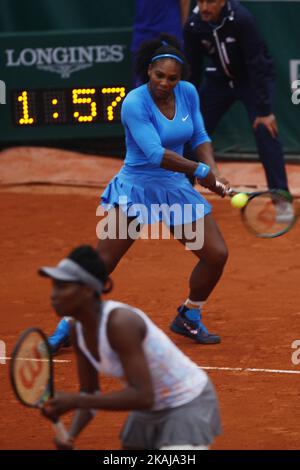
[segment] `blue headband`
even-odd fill
[[[161,54],[154,56],[151,61],[152,62],[161,58],[172,58],[181,63],[182,64],[184,63],[182,59],[178,56],[174,54]]]

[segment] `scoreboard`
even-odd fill
[[[120,106],[122,101],[126,94],[126,88],[122,86],[120,87],[95,87],[83,88],[41,89],[33,90],[27,89],[13,90],[12,95],[12,99],[13,125],[22,127],[31,126],[50,126],[59,124],[66,125],[89,123],[108,123],[119,122],[120,118]]]
[[[0,36],[0,79],[6,86],[6,103],[0,106],[0,141],[24,141],[60,139],[108,137],[124,135],[120,119],[121,104],[132,85],[132,69],[130,53],[130,45],[131,29],[120,29],[77,31],[5,34]]]
[[[123,137],[123,128],[120,122],[120,113],[122,102],[132,86],[132,66],[130,48],[132,29],[128,28],[97,29],[19,33],[0,33],[0,143],[28,142],[33,141],[112,137]],[[260,30],[267,43],[275,63],[277,72],[275,112],[278,121],[281,139],[286,153],[300,154],[299,124],[300,120],[299,88],[300,74],[300,31],[298,18],[300,17],[300,2],[274,1],[249,1],[244,4],[254,13]],[[256,145],[245,109],[240,103],[236,103],[226,114],[213,135],[214,148],[219,155],[230,156],[234,154],[257,153]],[[293,83],[297,83],[297,89],[293,88]],[[284,33],[276,34],[279,30]]]

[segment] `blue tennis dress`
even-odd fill
[[[173,151],[182,156],[185,142],[190,142],[193,148],[210,140],[206,132],[201,114],[198,94],[195,88],[190,82],[180,81],[174,89],[175,97],[175,114],[172,120],[163,115],[153,100],[147,85],[143,85],[129,92],[122,104],[121,117],[125,132],[127,150],[124,165],[115,177],[111,180],[101,196],[101,205],[107,210],[119,206],[129,217],[137,217],[142,224],[148,224],[163,221],[168,225],[181,225],[190,223],[206,215],[211,212],[211,206],[192,186],[185,174],[164,169],[160,167],[163,156],[166,149]]]

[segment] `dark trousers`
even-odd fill
[[[201,110],[207,132],[211,136],[221,118],[236,100],[242,101],[247,111],[251,126],[258,115],[256,108],[253,94],[249,85],[246,83],[231,86],[227,81],[221,79],[211,78],[206,78],[199,90],[201,102]],[[278,137],[273,138],[264,125],[259,125],[256,131],[253,130],[257,146],[258,154],[264,168],[269,189],[281,189],[288,190],[287,175],[286,175],[282,145]],[[274,96],[275,83],[270,83],[270,95]]]

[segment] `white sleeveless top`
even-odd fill
[[[198,396],[202,391],[207,383],[208,379],[207,374],[179,350],[172,341],[168,338],[164,332],[160,329],[140,310],[119,302],[111,301],[103,302],[102,309],[102,316],[99,328],[99,342],[98,340],[100,362],[96,361],[86,346],[82,331],[82,326],[80,322],[76,322],[76,326],[77,340],[79,348],[96,370],[105,375],[116,377],[122,380],[126,380],[122,365],[116,352],[112,349],[107,336],[107,323],[110,313],[117,308],[125,308],[141,317],[144,321],[146,325],[146,333],[143,343],[143,348],[145,356],[149,366],[154,392],[154,404],[151,410],[158,410],[176,407],[189,402]]]

